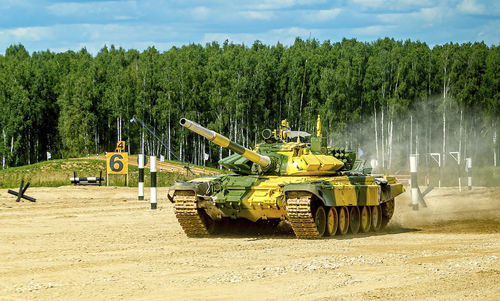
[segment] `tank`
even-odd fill
[[[317,130],[314,137],[308,133],[299,131],[291,131],[287,121],[283,120],[279,129],[272,131],[268,128],[262,132],[262,142],[252,150],[231,141],[226,137],[185,118],[180,119],[181,125],[220,146],[235,152],[218,163],[233,172],[229,174],[197,178],[189,181],[177,181],[168,189],[168,198],[174,204],[175,214],[182,228],[188,237],[201,237],[213,234],[217,231],[219,225],[227,225],[234,221],[243,219],[255,223],[264,222],[277,225],[280,223],[289,225],[298,239],[317,239],[328,236],[362,232],[379,231],[387,225],[393,215],[395,203],[393,199],[404,191],[404,187],[393,177],[383,175],[371,174],[371,169],[364,167],[364,160],[356,160],[356,153],[340,147],[328,147],[326,137],[322,137],[320,117],[318,115]]]

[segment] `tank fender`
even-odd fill
[[[393,192],[393,185],[389,184],[387,179],[381,176],[380,177],[376,177],[375,176],[374,181],[379,187],[379,201],[382,203],[390,200],[394,198],[395,196]]]
[[[309,192],[314,195],[320,200],[322,201],[323,205],[328,206],[335,206],[334,194],[332,189],[325,189],[325,185],[330,186],[332,185],[327,182],[311,182],[307,183],[292,183],[288,184],[283,187],[283,193],[285,194],[289,191],[298,191]]]
[[[175,192],[175,191],[179,190],[184,191],[192,191],[197,195],[209,195],[210,193],[210,182],[183,181],[179,180],[169,187],[167,194],[169,200],[173,203],[173,196]]]

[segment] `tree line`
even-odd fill
[[[450,160],[449,152],[458,151],[463,158],[472,156],[476,164],[495,165],[499,146],[497,136],[500,111],[500,51],[497,45],[488,46],[483,43],[450,43],[431,47],[419,41],[399,41],[388,38],[366,43],[347,38],[338,42],[296,39],[293,45],[265,45],[256,40],[251,46],[229,43],[191,44],[161,52],[152,47],[142,51],[104,46],[94,57],[84,49],[59,53],[44,51],[30,53],[21,45],[11,45],[0,58],[0,152],[3,168],[33,163],[46,159],[46,153],[50,152],[53,158],[84,156],[113,150],[118,138],[126,140],[131,153],[163,154],[169,158],[203,165],[204,154],[210,155],[207,164],[215,166],[217,161],[228,153],[178,125],[179,117],[186,117],[223,134],[245,146],[251,147],[260,142],[260,132],[266,128],[277,128],[281,119],[287,119],[292,128],[314,133],[317,114],[321,115],[324,133],[330,144],[363,151],[362,159],[377,159],[380,169],[397,171],[407,165],[408,154],[442,153],[445,164]],[[166,143],[161,143],[137,123],[130,122],[133,116],[140,118]]]

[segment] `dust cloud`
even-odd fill
[[[409,172],[409,154],[418,154],[419,168],[428,171],[437,181],[438,166],[429,153],[441,153],[443,185],[450,186],[456,185],[457,173],[459,169],[462,177],[466,177],[465,168],[465,158],[471,157],[476,174],[482,168],[494,166],[495,149],[497,158],[500,152],[498,140],[493,138],[500,132],[498,118],[484,116],[484,112],[477,109],[462,109],[458,100],[449,97],[444,102],[442,97],[437,95],[430,98],[412,102],[409,108],[398,108],[397,103],[384,105],[384,109],[377,108],[377,114],[361,117],[359,121],[348,123],[343,126],[333,124],[328,136],[330,145],[341,146],[357,151],[361,149],[363,154],[360,158],[366,160],[368,167],[374,167],[374,173],[396,173],[405,174]],[[448,152],[460,152],[460,167],[457,162]],[[443,157],[443,112],[445,121],[445,154]],[[489,181],[487,186],[499,186],[500,178],[497,178],[497,185]],[[370,166],[372,160],[377,160],[377,166]],[[342,131],[337,131],[332,128],[342,127]],[[482,183],[477,185],[486,185]]]
[[[477,187],[470,191],[466,190],[459,192],[457,187],[451,187],[432,190],[425,198],[427,205],[427,209],[420,205],[418,211],[413,210],[412,207],[408,206],[411,200],[410,194],[408,192],[396,198],[396,210],[393,218],[388,226],[387,231],[397,231],[402,229],[413,228],[427,231],[459,233],[463,232],[472,233],[500,233],[500,197],[498,194],[498,189],[493,188]]]

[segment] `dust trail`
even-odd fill
[[[427,208],[420,207],[420,210],[414,212],[408,205],[411,199],[408,192],[397,198],[396,211],[392,221],[388,226],[388,231],[395,230],[399,228],[417,228],[434,231],[453,232],[469,232],[492,233],[500,233],[500,197],[498,189],[478,187],[472,190],[459,193],[456,187],[444,188],[434,190],[426,196]]]

